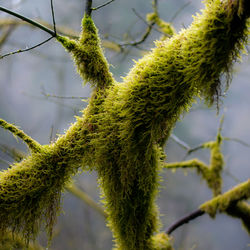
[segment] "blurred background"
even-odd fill
[[[88,84],[84,86],[81,79],[76,72],[71,58],[54,39],[44,45],[31,51],[10,56],[0,60],[0,117],[17,125],[29,135],[42,144],[47,144],[65,131],[75,120],[74,115],[81,115],[80,111],[88,104],[80,98],[88,98],[91,91]],[[232,84],[222,100],[218,115],[215,106],[209,109],[205,107],[204,103],[198,100],[189,113],[183,115],[173,131],[175,135],[190,146],[194,147],[204,142],[215,138],[222,115],[224,115],[222,135],[227,137],[236,138],[250,144],[250,117],[249,113],[250,73],[250,58],[243,54],[241,63],[235,64]],[[147,29],[147,25],[140,17],[145,18],[146,14],[153,11],[151,0],[115,0],[112,4],[93,12],[93,18],[99,30],[100,36],[106,43],[105,53],[111,66],[111,70],[118,82],[127,73],[136,60],[154,46],[153,42],[162,35],[154,29],[147,40],[139,46],[124,46],[122,52],[118,48],[109,49],[108,42],[112,41],[119,44],[139,40]],[[63,193],[62,212],[55,227],[55,234],[51,249],[56,250],[108,250],[112,248],[112,236],[104,218],[81,200],[70,193]],[[242,227],[240,221],[224,215],[218,215],[214,221],[205,215],[176,230],[173,234],[176,249],[217,250],[243,250],[250,249],[250,242],[249,237]],[[162,180],[158,201],[163,230],[181,217],[197,209],[200,204],[211,198],[211,193],[195,172],[178,170],[174,173],[165,169],[162,175]],[[225,141],[222,147],[226,164],[223,176],[224,180],[223,191],[226,191],[238,183],[247,180],[249,176],[250,147],[234,141]],[[160,18],[172,23],[177,31],[188,26],[192,21],[192,16],[203,7],[202,1],[172,0],[158,0]],[[81,0],[54,0],[55,17],[57,26],[63,26],[75,32],[80,32],[81,19],[84,11],[85,1]],[[26,25],[19,25],[14,28],[5,43],[1,45],[0,55],[13,51],[30,47],[48,38],[47,33]],[[0,0],[0,5],[34,19],[40,19],[52,24],[50,0]],[[15,139],[10,133],[0,128],[0,169],[6,169],[13,160],[3,149],[7,147],[27,152],[26,146],[20,141]],[[96,173],[82,173],[74,177],[76,185],[99,203],[99,190],[96,180]],[[166,146],[167,162],[181,161],[187,152],[170,138]],[[203,150],[191,155],[187,159],[197,157],[207,163],[209,162],[209,150]],[[42,233],[39,239],[41,245],[46,247],[46,236]],[[0,24],[2,20],[13,18],[6,14],[0,12]],[[93,6],[97,6],[106,2],[102,0],[93,0]],[[0,25],[0,34],[4,34],[6,27]]]

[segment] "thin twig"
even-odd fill
[[[205,212],[199,209],[191,213],[186,216],[183,217],[173,224],[167,229],[166,229],[165,233],[169,235],[175,230],[179,227],[183,225],[184,224],[188,223],[192,220],[193,220],[198,217],[203,215],[204,213],[205,215]]]
[[[232,141],[242,144],[243,146],[250,147],[250,144],[247,143],[237,138],[223,137],[223,140]]]
[[[111,0],[97,7],[91,9],[93,10],[94,10],[94,11],[106,6],[107,5],[115,1],[116,0]]]
[[[15,54],[26,52],[30,50],[34,49],[46,43],[52,39],[53,37],[52,35],[51,37],[40,43],[36,45],[29,48],[23,49],[24,50],[20,49],[19,50],[12,52],[10,52],[1,56],[0,55],[0,59],[4,59],[2,58]]]
[[[86,101],[87,101],[88,98],[84,97],[67,96],[60,96],[52,94],[48,94],[42,91],[41,93],[46,97],[51,98],[66,99],[80,99]]]
[[[180,14],[180,12],[184,10],[191,2],[188,2],[181,7],[179,8],[181,9],[177,10],[170,20],[171,24],[173,22],[176,17]]]
[[[51,11],[53,23],[53,25],[55,36],[57,35],[56,27],[55,16],[54,11],[53,0],[50,1],[51,5]]]
[[[187,151],[191,150],[191,148],[187,143],[183,141],[178,137],[174,134],[171,134],[170,137],[172,139],[179,145],[183,148],[187,150]]]
[[[156,23],[152,23],[150,24],[149,24],[147,29],[145,33],[143,34],[142,38],[137,41],[133,42],[121,43],[120,46],[136,46],[142,43],[147,39],[150,34],[154,24]]]
[[[0,11],[2,11],[18,18],[26,22],[31,24],[31,25],[35,26],[44,31],[48,33],[52,36],[55,37],[56,35],[56,33],[52,30],[35,21],[31,19],[21,15],[17,13],[5,8],[0,6]]]

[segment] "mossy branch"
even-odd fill
[[[243,224],[250,235],[250,219],[249,221],[250,215],[250,208],[249,204],[241,201],[250,199],[250,178],[249,180],[238,185],[225,193],[214,198],[213,199],[206,202],[200,206],[200,209],[208,214],[213,218],[215,218],[215,217],[218,212],[221,213],[226,213],[231,216],[239,218],[242,220]]]
[[[41,145],[29,136],[26,134],[21,130],[14,125],[9,123],[2,119],[0,119],[0,126],[5,129],[11,132],[13,135],[18,137],[24,141],[27,145],[31,151],[32,152],[40,152],[41,150]]]
[[[109,70],[109,66],[103,52],[101,47],[97,29],[94,24],[94,23],[89,15],[85,15],[82,21],[82,32],[80,35],[79,40],[72,40],[66,37],[58,36],[56,38],[63,46],[68,52],[72,54],[74,60],[77,67],[78,72],[82,78],[86,82],[90,82],[93,87],[97,87],[99,89],[103,89],[111,86],[114,82],[111,72]]]
[[[178,228],[187,223],[205,214],[205,213],[209,214],[214,219],[217,213],[225,213],[233,217],[241,219],[242,222],[249,234],[250,234],[250,205],[242,200],[246,200],[250,198],[250,180],[246,181],[233,188],[227,192],[216,197],[208,201],[201,205],[199,209],[183,217],[176,222],[171,225],[168,229],[164,232],[169,235]]]
[[[90,16],[84,16],[82,24],[83,29],[79,40],[75,41],[61,36],[56,37],[73,56],[80,75],[94,86],[94,93],[83,117],[77,117],[77,121],[54,143],[43,147],[41,152],[35,153],[0,174],[0,229],[4,231],[8,228],[21,231],[28,240],[38,233],[40,223],[45,220],[50,236],[59,206],[60,196],[72,175],[76,173],[81,162],[83,169],[97,169],[99,183],[105,196],[105,203],[109,224],[115,236],[117,249],[150,250],[154,249],[153,234],[159,228],[158,213],[155,203],[159,182],[159,173],[162,161],[162,147],[170,135],[171,131],[181,114],[189,109],[197,96],[203,96],[209,103],[213,102],[221,87],[220,78],[222,74],[230,74],[231,65],[239,56],[248,38],[247,19],[250,11],[243,9],[238,16],[239,6],[230,0],[226,1],[215,0],[206,2],[206,7],[202,14],[196,16],[192,25],[169,39],[158,42],[155,49],[138,61],[121,83],[116,83],[108,69],[108,64],[101,49],[96,28]],[[246,199],[247,194],[237,196],[234,200]],[[203,206],[209,213],[210,205]],[[219,163],[215,171],[220,172]],[[215,204],[221,204],[219,198]],[[208,145],[212,150],[214,145]],[[214,159],[217,159],[215,151]]]

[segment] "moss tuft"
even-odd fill
[[[80,75],[85,82],[90,82],[92,86],[100,88],[111,85],[114,81],[111,73],[110,73],[108,64],[106,59],[103,54],[103,51],[100,45],[100,41],[98,36],[98,32],[90,16],[84,16],[82,23],[82,31],[78,41],[74,40],[64,37],[58,35],[56,38],[63,46],[67,51],[71,53],[75,62],[77,70]]]
[[[153,243],[153,249],[156,250],[174,250],[173,245],[172,247],[173,241],[172,237],[169,236],[165,233],[158,233],[160,234],[156,234],[152,239]]]

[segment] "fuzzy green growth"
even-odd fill
[[[215,141],[211,141],[203,144],[202,147],[205,148],[210,148],[211,152],[210,161],[210,165],[208,166],[202,162],[196,159],[181,162],[173,163],[167,163],[163,165],[164,168],[173,169],[183,168],[184,170],[185,168],[192,169],[196,169],[197,173],[201,175],[202,177],[206,182],[209,188],[213,191],[213,195],[216,196],[220,194],[221,194],[222,182],[222,176],[221,176],[223,168],[224,163],[223,156],[220,149],[222,140],[220,133],[217,136],[217,140]]]
[[[163,21],[159,16],[158,13],[154,12],[155,13],[151,13],[147,14],[147,21],[150,23],[156,23],[156,25],[158,26],[160,33],[161,31],[164,35],[161,38],[161,40],[172,37],[176,33],[174,28],[171,24],[171,23]]]
[[[41,149],[41,145],[38,143],[33,139],[27,135],[21,130],[14,125],[9,123],[2,119],[0,119],[0,126],[5,129],[9,131],[15,136],[19,137],[20,138],[28,145],[29,149],[33,152],[39,152]]]
[[[223,212],[227,213],[227,210],[232,208],[238,202],[242,200],[245,200],[250,198],[250,180],[247,181],[242,183],[238,185],[229,191],[221,195],[220,195],[209,201],[204,203],[200,207],[201,210],[207,213],[213,218],[215,217],[217,212]]]
[[[246,19],[238,17],[236,9],[227,10],[227,4],[218,0],[208,2],[203,14],[197,16],[190,28],[171,38],[161,42],[157,42],[157,47],[150,53],[138,61],[122,83],[115,83],[109,71],[108,66],[100,48],[96,29],[90,17],[83,17],[83,30],[79,42],[60,36],[56,37],[68,51],[72,54],[79,72],[84,79],[91,82],[96,88],[93,94],[88,107],[84,112],[84,118],[78,117],[76,122],[53,144],[49,146],[44,146],[40,152],[33,153],[27,158],[21,162],[16,164],[6,171],[0,173],[0,229],[4,231],[9,227],[14,231],[20,231],[28,239],[37,233],[41,222],[45,219],[47,228],[50,233],[59,207],[60,193],[68,182],[71,175],[75,174],[80,165],[98,171],[100,185],[104,193],[106,210],[110,226],[116,239],[117,248],[124,250],[151,250],[155,248],[152,237],[159,227],[157,208],[155,204],[159,179],[158,175],[162,164],[162,147],[168,137],[175,123],[183,112],[189,109],[196,96],[202,95],[212,102],[220,86],[219,78],[221,74],[228,72],[231,64],[239,55],[240,50],[247,37]]]
[[[15,236],[11,233],[7,233],[3,234],[0,234],[0,249],[3,250],[19,250],[23,249],[30,250],[43,250],[43,248],[37,244],[35,243],[30,243],[27,247],[27,245],[20,235],[15,235]]]
[[[237,203],[229,207],[226,212],[231,216],[233,217],[240,218],[244,227],[249,234],[250,234],[250,205],[248,203],[244,202],[237,202]]]
[[[99,88],[103,88],[104,86],[108,86],[112,84],[113,80],[112,74],[109,71],[109,67],[106,59],[104,56],[103,51],[100,45],[100,41],[97,29],[94,24],[93,20],[88,16],[84,16],[82,23],[82,31],[78,41],[70,39],[66,37],[58,36],[56,37],[58,41],[62,44],[65,49],[72,54],[78,72],[82,78],[86,82],[90,82],[92,86],[96,86]]]
[[[153,243],[153,249],[156,250],[174,250],[173,245],[172,247],[173,241],[172,237],[169,236],[165,233],[160,233],[155,235],[154,235],[152,239]]]
[[[220,134],[217,135],[217,140],[215,141],[209,142],[204,145],[204,147],[206,147],[210,148],[211,152],[210,165],[208,170],[207,171],[203,171],[202,174],[203,178],[207,181],[209,188],[213,191],[213,195],[216,196],[220,194],[221,194],[222,184],[222,178],[221,174],[223,169],[224,164],[223,155],[220,148],[221,146],[222,139]]]

